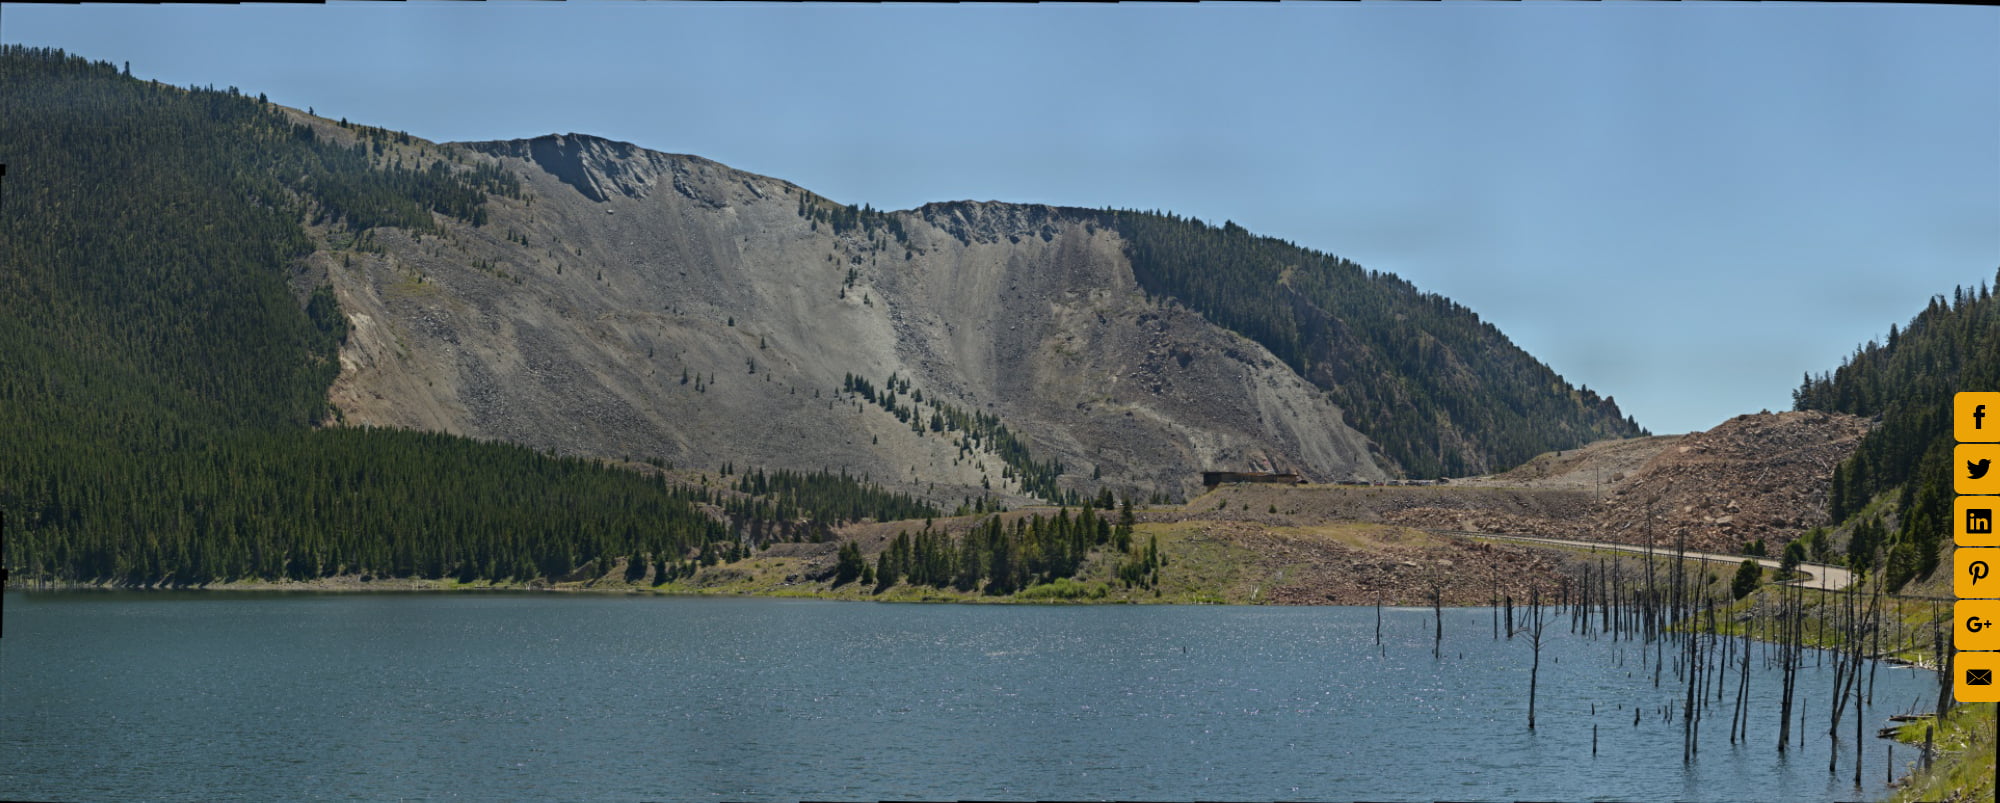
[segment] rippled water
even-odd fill
[[[1444,660],[1432,659],[1430,610],[1386,611],[1386,655],[1375,647],[1373,608],[893,605],[807,601],[516,595],[249,595],[241,594],[7,594],[0,650],[0,798],[80,800],[190,799],[609,800],[768,799],[1432,799],[1841,800],[1882,796],[1884,742],[1871,737],[1886,716],[1936,698],[1933,674],[1882,667],[1867,717],[1862,790],[1852,786],[1852,720],[1844,722],[1839,774],[1827,774],[1827,669],[1806,669],[1808,743],[1785,759],[1776,754],[1776,702],[1757,704],[1747,746],[1728,744],[1727,703],[1704,722],[1699,757],[1682,764],[1682,728],[1657,712],[1682,705],[1670,665],[1661,690],[1637,666],[1637,645],[1555,635],[1544,648],[1537,732],[1525,728],[1528,645],[1492,639],[1488,609],[1446,610]],[[1752,691],[1769,699],[1777,677],[1754,661]],[[1898,745],[1899,765],[1916,757]]]

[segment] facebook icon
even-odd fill
[[[1983,423],[1985,404],[1980,404],[1975,406],[1972,415],[1974,422],[1974,429],[1978,430],[1983,428]]]

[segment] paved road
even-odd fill
[[[1645,554],[1648,547],[1533,536],[1495,534],[1448,530],[1426,530],[1432,533],[1584,548],[1600,551],[1616,551]],[[1814,563],[1802,563],[1798,568],[1810,576],[1798,582],[1805,587],[1830,591],[1842,590],[1853,582],[1853,574],[1844,568]],[[1687,552],[1686,558],[1737,565],[1747,556],[1696,552]],[[1780,568],[1780,560],[1756,557],[1760,565],[1773,570]],[[1656,546],[1652,551],[1657,556],[1671,557],[1672,549],[1661,549]]]

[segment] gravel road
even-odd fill
[[[1445,530],[1426,530],[1437,534],[1466,537],[1473,537],[1583,548],[1644,554],[1648,552],[1648,547],[1533,536],[1512,535]],[[1843,568],[1823,564],[1803,563],[1798,568],[1810,576],[1800,581],[1805,587],[1828,591],[1843,590],[1854,581],[1852,573]],[[1687,558],[1735,565],[1741,563],[1745,556],[1691,551],[1685,554]],[[1781,566],[1778,559],[1756,558],[1759,564],[1768,569],[1776,570]],[[1663,555],[1671,554],[1671,550],[1655,547],[1653,552]]]

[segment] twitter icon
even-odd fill
[[[1971,443],[1957,445],[1954,451],[1954,464],[1960,467],[1954,478],[1954,491],[1959,494],[1986,495],[2000,495],[2000,473],[1992,470],[1995,464],[2000,462],[2000,444]]]

